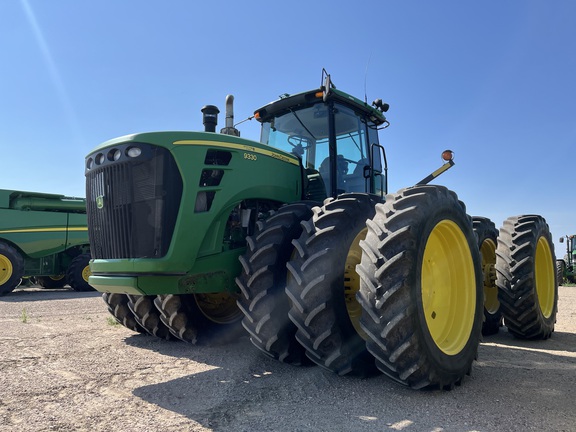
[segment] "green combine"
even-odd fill
[[[0,190],[0,296],[12,292],[25,278],[32,279],[44,288],[60,288],[67,284],[77,291],[93,290],[88,283],[90,254],[86,216],[86,199],[68,197],[61,195],[9,190]]]
[[[254,345],[267,356],[296,365],[309,360],[337,374],[367,374],[377,369],[398,382],[416,388],[451,388],[470,372],[482,333],[497,332],[503,316],[510,332],[525,338],[549,338],[554,328],[557,299],[555,256],[548,226],[541,216],[528,215],[509,218],[499,232],[488,218],[471,218],[454,192],[428,183],[453,165],[451,150],[443,153],[444,164],[416,185],[388,194],[386,154],[377,133],[389,125],[385,115],[389,106],[378,99],[371,105],[337,89],[324,71],[320,88],[283,97],[255,111],[254,118],[262,125],[260,142],[241,138],[233,123],[232,97],[227,98],[225,128],[216,133],[218,107],[204,106],[204,132],[159,132],[130,135],[104,142],[86,157],[87,209],[92,255],[90,284],[102,293],[112,315],[131,330],[199,344],[218,334],[232,334],[240,321]]]

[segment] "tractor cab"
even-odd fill
[[[296,155],[300,159],[303,175],[303,199],[322,200],[327,197],[334,197],[343,193],[355,192],[376,194],[381,196],[387,192],[385,149],[379,144],[378,130],[387,127],[389,123],[383,113],[387,111],[388,105],[378,100],[372,106],[336,89],[330,82],[330,76],[326,75],[323,86],[318,89],[294,95],[285,95],[255,112],[255,118],[262,123],[260,142]]]
[[[572,267],[576,259],[576,235],[569,235],[560,238],[559,241],[563,244],[565,237],[567,242],[566,249],[566,255],[565,259],[567,263],[568,268],[572,271]]]
[[[570,257],[573,262],[576,255],[576,239],[574,235],[570,235],[568,241],[568,254]]]

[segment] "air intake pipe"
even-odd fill
[[[205,105],[201,110],[203,117],[203,123],[205,128],[205,132],[215,132],[218,119],[219,110],[216,106],[212,105]]]

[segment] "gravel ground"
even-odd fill
[[[498,335],[486,338],[482,344],[471,376],[453,391],[415,391],[401,386],[381,376],[369,378],[339,377],[318,367],[292,367],[269,359],[254,349],[245,336],[231,343],[209,346],[193,346],[180,342],[170,342],[135,333],[113,324],[99,293],[78,293],[67,290],[44,290],[32,287],[18,290],[0,299],[0,324],[3,329],[0,341],[0,431],[388,431],[576,431],[576,287],[560,287],[558,323],[553,337],[546,341],[524,341],[515,339],[503,328]]]

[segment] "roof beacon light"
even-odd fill
[[[446,150],[442,152],[441,156],[444,161],[452,161],[454,157],[454,152],[450,150]]]

